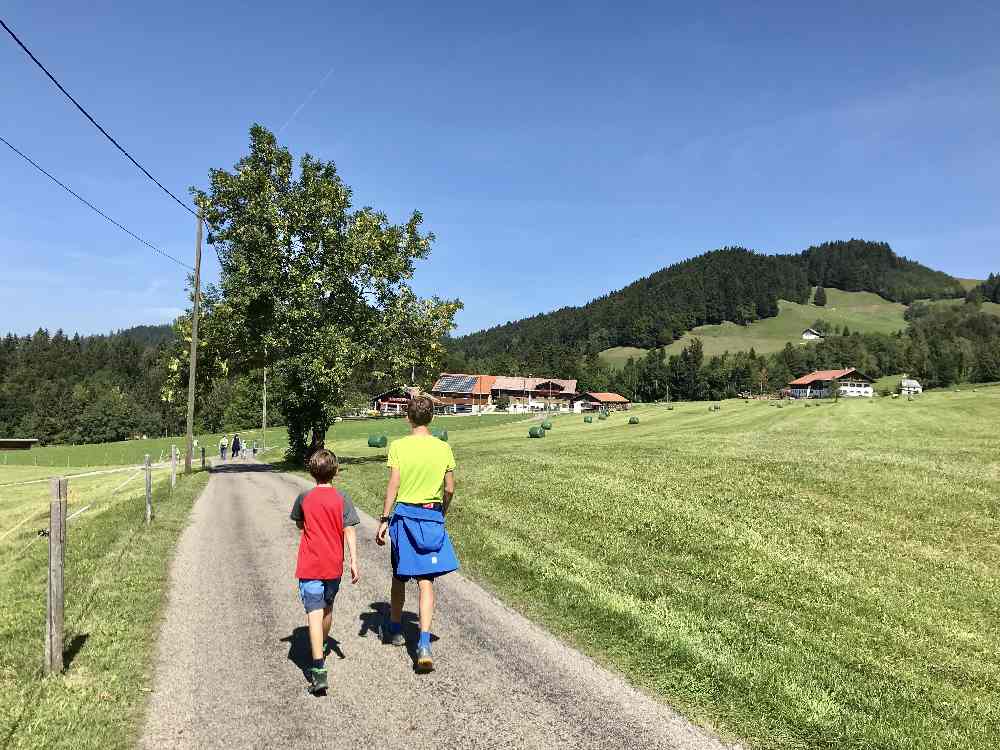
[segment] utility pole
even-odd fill
[[[267,378],[266,351],[265,353],[265,365],[263,369],[263,387],[262,410],[262,426],[261,449],[262,453],[266,448],[267,411]]]
[[[185,473],[191,473],[193,457],[193,429],[195,402],[198,330],[200,307],[200,276],[203,223],[200,205],[196,218],[197,222],[195,256],[194,285],[194,294],[191,339],[186,434]]]

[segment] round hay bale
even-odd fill
[[[603,413],[602,413],[598,415],[598,419],[603,421],[607,419],[607,415]]]
[[[431,432],[433,436],[443,441],[444,442],[448,442],[448,434],[447,430],[435,428]]]
[[[544,438],[546,433],[546,432],[540,425],[536,425],[531,427],[528,434],[530,438]]]
[[[591,416],[585,416],[583,420],[585,422],[583,423],[588,423],[588,424],[593,422],[593,417]]]
[[[388,440],[386,435],[368,435],[368,447],[377,448],[384,448],[387,446]]]
[[[632,425],[639,424],[640,421],[638,416],[631,416],[628,421],[628,424]]]
[[[551,430],[553,425],[550,419],[546,419],[541,423],[541,427],[545,430]]]
[[[668,405],[667,408],[668,411],[672,411],[674,408],[675,407],[671,404],[672,405]]]

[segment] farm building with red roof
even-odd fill
[[[862,374],[854,368],[815,371],[809,374],[788,382],[788,393],[794,398],[825,398],[834,393],[834,389],[839,390],[839,395],[846,397],[872,397],[874,393],[872,379]]]
[[[619,394],[611,392],[589,392],[578,395],[573,402],[575,411],[582,411],[603,409],[611,411],[626,410],[631,407],[631,402],[626,398]]]

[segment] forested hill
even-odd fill
[[[170,375],[164,354],[176,338],[172,326],[140,326],[107,335],[68,336],[61,331],[51,333],[42,329],[29,336],[7,335],[0,340],[0,437],[16,436],[38,438],[44,442],[99,442],[122,439],[135,434],[160,434],[165,429],[176,433],[183,420],[183,402],[171,403],[162,398],[163,387]]]
[[[801,303],[808,301],[812,286],[821,285],[853,291],[869,291],[906,304],[918,298],[964,297],[965,291],[955,278],[894,254],[888,244],[853,240],[816,245],[798,254],[768,255],[737,247],[716,250],[664,268],[624,288],[579,307],[569,307],[502,325],[455,339],[452,343],[453,365],[514,372],[529,368],[550,367],[615,346],[656,347],[670,343],[695,326],[729,321],[743,323],[777,315],[779,298]]]

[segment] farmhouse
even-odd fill
[[[516,412],[525,411],[543,411],[547,410],[570,411],[573,400],[577,395],[576,391],[577,381],[573,380],[511,376],[497,376],[494,381],[492,392],[495,401],[505,397],[509,402],[508,411]]]
[[[602,409],[608,411],[628,410],[631,406],[631,402],[623,396],[619,394],[610,392],[588,392],[576,396],[573,400],[573,408],[576,412],[596,410]]]
[[[402,415],[406,413],[407,406],[410,400],[421,392],[419,388],[408,386],[397,386],[373,398],[371,402],[372,409],[385,416]],[[439,400],[431,396],[436,408],[441,404]]]
[[[812,328],[807,328],[802,331],[801,338],[805,340],[816,340],[823,339],[824,335],[818,331]]]
[[[441,409],[436,406],[436,410],[454,413],[475,413],[483,411],[493,403],[491,393],[493,382],[496,378],[486,375],[442,373],[430,391],[430,395],[438,400]]]
[[[788,385],[789,393],[792,398],[825,398],[830,396],[834,388],[839,389],[839,395],[846,397],[873,397],[873,381],[853,368],[817,371],[791,381]]]
[[[905,377],[901,380],[900,387],[900,393],[903,395],[916,395],[922,393],[922,385],[917,380]]]

